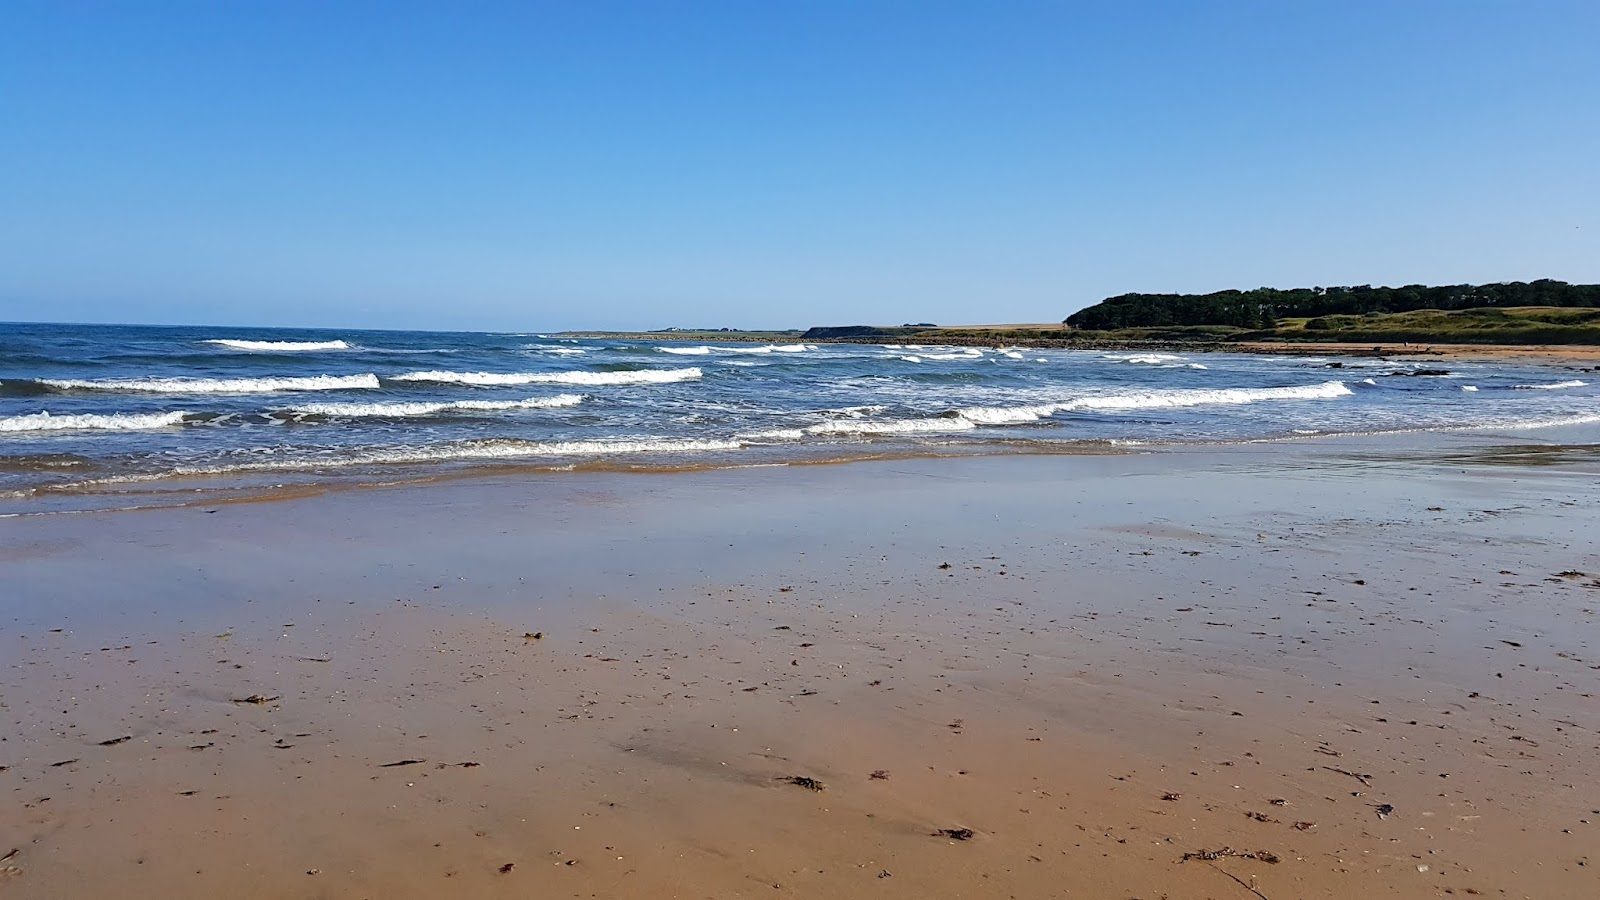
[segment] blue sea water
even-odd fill
[[[485,465],[674,467],[757,464],[889,454],[1088,449],[1146,444],[1229,442],[1394,431],[1470,429],[1528,430],[1600,422],[1600,375],[1520,364],[1185,353],[1152,353],[854,344],[709,344],[569,338],[536,334],[13,324],[0,324],[0,497],[11,507],[37,497],[153,491],[181,482],[184,490],[245,480],[276,483],[415,476]]]

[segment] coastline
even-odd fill
[[[19,801],[0,823],[8,889],[29,897],[141,894],[175,896],[655,895],[905,897],[985,895],[1234,896],[1244,883],[1270,897],[1436,896],[1443,891],[1574,897],[1595,891],[1593,798],[1581,789],[1596,762],[1592,629],[1597,558],[1590,542],[1600,466],[1589,448],[1542,445],[1508,454],[1504,437],[1479,435],[1302,442],[1111,456],[987,456],[649,475],[614,472],[471,478],[237,505],[1,520],[6,711],[13,723],[0,774]],[[782,782],[791,775],[823,781],[822,793]],[[936,833],[971,827],[970,841]]]
[[[952,327],[950,336],[934,332],[897,336],[803,338],[804,342],[877,345],[886,342],[926,342],[943,346],[1010,347],[1096,351],[1146,351],[1283,355],[1324,355],[1402,359],[1448,359],[1513,361],[1533,364],[1600,368],[1600,346],[1571,344],[1485,344],[1300,341],[1225,341],[1128,340],[1018,337],[1005,337],[1006,330],[1037,328],[1033,325]],[[801,332],[562,332],[552,336],[573,338],[668,341],[695,343],[801,343]],[[972,328],[990,330],[993,334],[978,336],[959,333]]]

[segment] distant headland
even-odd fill
[[[1216,349],[1238,345],[1267,350],[1278,344],[1481,345],[1600,345],[1600,286],[1542,279],[1529,282],[1393,287],[1367,285],[1281,289],[1227,290],[1204,294],[1127,293],[1102,300],[1055,323],[941,326],[926,322],[900,325],[825,325],[802,330],[670,329],[647,332],[576,332],[572,335],[736,341],[830,341],[1057,346],[1198,345]]]

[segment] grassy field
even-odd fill
[[[1483,308],[1453,311],[1425,310],[1388,314],[1346,315],[1281,319],[1274,329],[1252,330],[1229,326],[1173,326],[1095,331],[1087,330],[1064,331],[1060,326],[980,326],[932,329],[896,337],[907,342],[983,343],[1042,342],[1058,345],[1105,342],[1213,343],[1252,341],[1343,343],[1480,344],[1515,345],[1540,344],[1600,345],[1600,309],[1568,307],[1516,307],[1508,308]]]
[[[1258,339],[1306,340],[1344,342],[1393,342],[1471,344],[1600,344],[1600,309],[1564,307],[1515,307],[1511,308],[1483,308],[1453,311],[1425,310],[1393,314],[1343,315],[1281,320],[1277,328],[1254,336]]]

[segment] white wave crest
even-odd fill
[[[407,373],[393,376],[388,380],[419,382],[452,383],[482,386],[500,386],[542,383],[604,386],[615,385],[671,383],[699,379],[703,374],[699,367],[694,368],[643,370],[606,372],[579,371],[548,373],[505,373],[426,371]]]
[[[961,419],[984,425],[1026,424],[1064,411],[1078,410],[1121,411],[1139,409],[1172,408],[1208,405],[1239,405],[1266,401],[1334,399],[1354,393],[1342,382],[1331,381],[1316,385],[1275,388],[1235,389],[1210,389],[1149,391],[1081,397],[1061,402],[997,408],[985,407],[972,407],[956,410]]]
[[[747,435],[748,438],[795,439],[808,435],[825,436],[855,435],[860,436],[926,433],[947,433],[971,430],[977,426],[972,421],[954,417],[939,417],[935,418],[873,421],[856,419],[828,421],[811,425],[801,429],[784,429]]]
[[[237,340],[235,339],[213,339],[200,342],[243,351],[287,352],[351,349],[348,343],[342,340],[314,342]]]
[[[52,414],[47,411],[0,419],[0,433],[44,432],[76,430],[151,430],[182,424],[188,414],[180,411],[140,414],[113,414],[105,415],[83,414]]]
[[[1579,380],[1569,380],[1563,382],[1547,384],[1523,384],[1515,385],[1513,389],[1524,390],[1551,390],[1573,388],[1586,386],[1586,382]]]
[[[1116,360],[1136,364],[1149,364],[1153,365],[1170,362],[1181,362],[1187,358],[1177,355],[1157,353],[1135,353],[1133,354],[1107,354],[1102,356],[1103,359]]]
[[[975,348],[970,348],[960,351],[940,353],[924,353],[923,358],[933,360],[960,360],[981,358],[983,355],[983,351]]]
[[[735,347],[706,345],[690,347],[673,347],[659,346],[655,348],[658,352],[680,355],[709,355],[715,352],[734,354],[798,353],[818,349],[814,346],[801,344],[786,345],[740,346]]]
[[[1475,386],[1470,385],[1466,385],[1461,387],[1462,392],[1478,392],[1479,388]]]
[[[467,400],[448,402],[343,403],[307,404],[289,408],[292,413],[346,417],[410,417],[429,416],[452,411],[489,412],[529,409],[546,409],[576,406],[585,399],[579,394],[563,394],[559,396],[511,401],[487,401]]]
[[[173,378],[108,379],[101,380],[38,379],[37,383],[58,389],[158,393],[227,393],[231,394],[364,389],[379,389],[378,377],[371,373],[345,376],[274,377],[231,379]]]
[[[850,418],[862,418],[868,415],[886,411],[889,407],[881,405],[862,405],[824,410],[824,414],[844,416]]]

